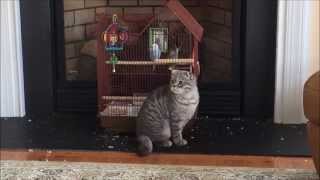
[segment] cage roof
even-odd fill
[[[173,14],[177,16],[177,17],[186,27],[193,35],[197,40],[198,41],[200,42],[203,36],[203,32],[204,30],[202,26],[199,23],[185,7],[181,4],[179,0],[167,0],[167,1],[166,5],[169,10],[173,12]]]

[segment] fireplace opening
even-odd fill
[[[97,75],[96,27],[99,20],[99,15],[104,14],[109,16],[115,14],[129,16],[132,14],[138,14],[141,16],[146,16],[151,14],[160,16],[165,21],[177,22],[178,18],[173,15],[169,10],[164,7],[165,1],[161,0],[155,1],[142,0],[121,2],[117,1],[107,1],[103,0],[99,1],[81,0],[77,1],[69,0],[63,0],[63,2],[57,3],[57,10],[59,11],[56,16],[58,40],[57,47],[57,51],[59,55],[57,68],[58,86],[56,92],[56,109],[59,111],[88,111],[97,112],[95,94],[96,89]],[[202,1],[198,0],[194,1],[183,0],[181,2],[184,6],[204,28],[204,36],[199,48],[199,60],[201,69],[201,73],[198,80],[201,97],[200,112],[205,115],[217,116],[240,117],[241,113],[241,87],[240,80],[242,76],[240,71],[241,57],[240,38],[241,34],[241,11],[243,3],[231,0],[216,0]],[[84,88],[81,92],[77,88]],[[88,96],[84,100],[83,96]]]

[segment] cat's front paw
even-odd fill
[[[179,140],[175,141],[174,140],[174,144],[178,146],[184,146],[188,144],[188,141],[184,139]]]
[[[161,147],[171,147],[173,145],[172,141],[168,140],[169,141],[164,141],[159,144]]]

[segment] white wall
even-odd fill
[[[25,116],[24,86],[23,77],[22,53],[21,36],[20,13],[19,0],[0,0],[0,103],[0,117],[10,117]]]
[[[304,84],[310,75],[319,70],[319,1],[311,0],[296,1],[290,0],[279,0],[278,34],[277,43],[277,58],[276,81],[275,104],[275,122],[283,124],[296,124],[305,123],[307,120],[304,115],[303,110],[303,88]]]

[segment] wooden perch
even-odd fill
[[[158,59],[160,60],[150,61],[129,61],[119,60],[117,64],[115,65],[190,65],[192,64],[194,60],[192,59]],[[106,64],[113,64],[109,61],[106,61]]]
[[[148,97],[143,96],[103,96],[102,99],[107,100],[120,100],[118,101],[133,100],[143,101]]]

